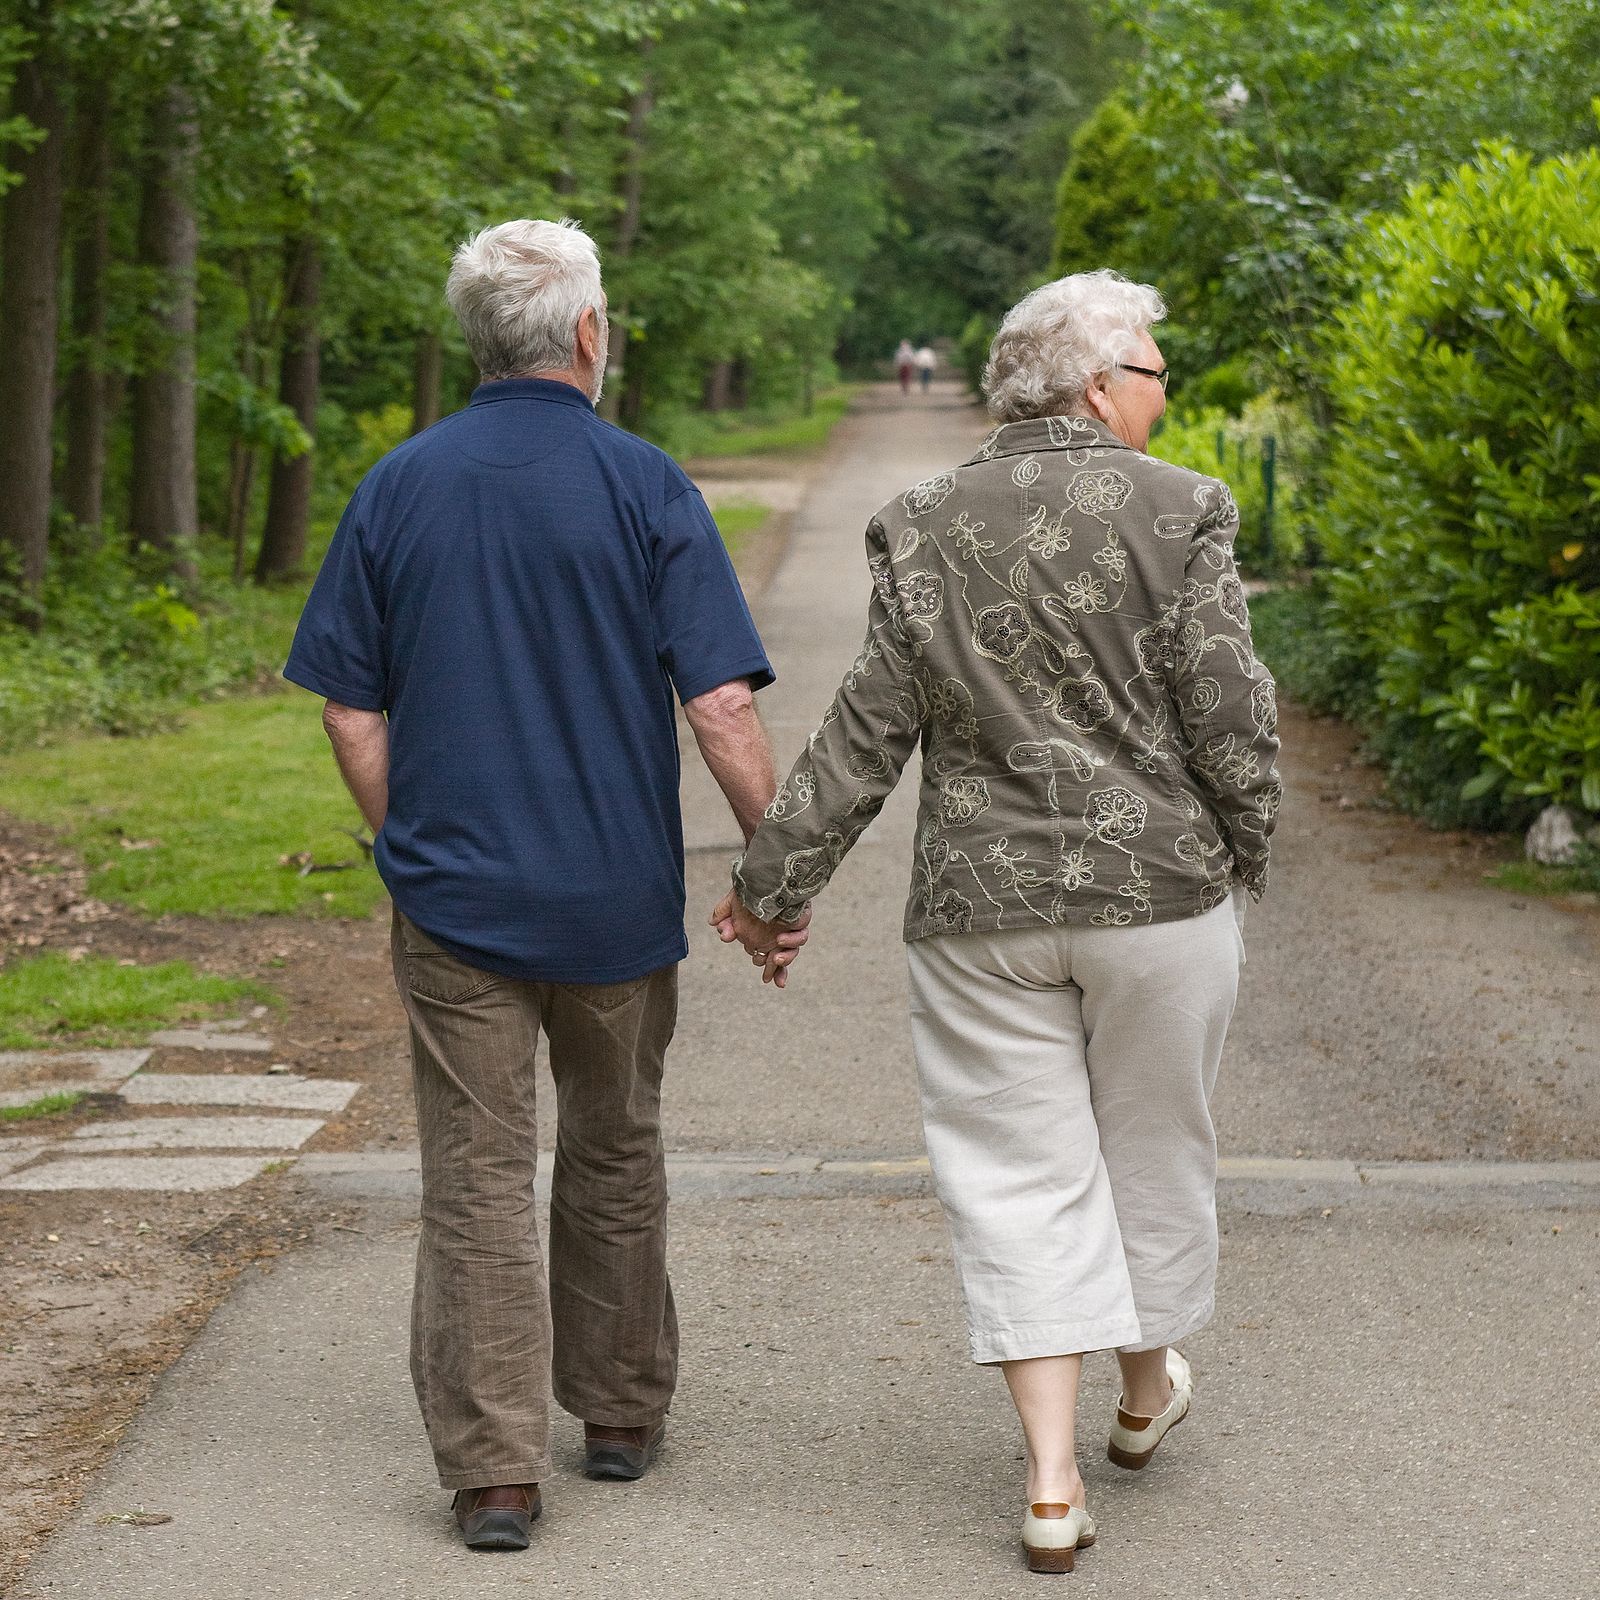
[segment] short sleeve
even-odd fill
[[[382,612],[373,577],[359,534],[358,492],[343,515],[304,608],[283,675],[286,679],[327,698],[359,710],[385,711],[387,683],[384,664]]]
[[[764,688],[775,679],[718,529],[701,495],[690,485],[669,499],[653,532],[651,602],[657,650],[680,701],[686,702],[727,682],[747,678],[754,689]]]

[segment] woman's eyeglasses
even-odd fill
[[[1120,370],[1136,373],[1147,376],[1159,382],[1164,392],[1168,390],[1170,374],[1170,365],[1158,370],[1126,363],[1119,363]]]

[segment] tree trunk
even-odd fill
[[[613,269],[626,265],[638,239],[642,221],[643,178],[648,124],[655,102],[649,62],[656,42],[648,36],[640,42],[641,74],[639,85],[629,103],[621,184],[622,207],[616,236],[608,253],[608,266]],[[618,307],[616,321],[620,324],[610,339],[604,389],[598,410],[608,420],[617,421],[622,409],[627,359],[629,308],[625,302]],[[642,393],[636,389],[628,394],[629,401],[642,410]]]
[[[160,95],[151,112],[139,230],[139,261],[161,286],[161,297],[153,318],[152,339],[133,387],[130,531],[134,542],[170,552],[175,573],[187,582],[195,577],[193,546],[198,534],[196,450],[196,278],[198,234],[194,195],[199,123],[190,91],[174,84]]]
[[[704,389],[703,408],[706,412],[713,413],[728,410],[733,370],[732,360],[724,359],[714,362],[708,373]]]
[[[312,234],[291,236],[286,242],[284,334],[280,366],[279,400],[292,411],[308,434],[314,435],[320,382],[320,330],[318,325],[322,274],[321,242]],[[274,455],[269,483],[266,521],[255,571],[256,582],[267,583],[298,574],[307,544],[313,472],[313,450],[290,458],[280,451]]]
[[[414,365],[412,434],[416,434],[431,426],[440,419],[443,360],[443,340],[439,333],[433,331],[420,334],[416,342]]]
[[[10,109],[44,132],[44,139],[30,148],[7,150],[6,163],[21,179],[6,195],[0,217],[0,487],[0,545],[17,553],[23,593],[36,597],[42,586],[48,549],[57,337],[58,283],[64,183],[63,160],[64,120],[51,60],[39,58],[17,65]],[[48,28],[48,10],[34,13],[41,30]]]
[[[97,529],[103,520],[105,460],[108,425],[108,386],[104,369],[107,316],[106,270],[110,260],[109,225],[111,167],[111,112],[109,83],[103,78],[82,82],[77,93],[74,189],[80,219],[73,250],[71,323],[75,361],[66,392],[67,444],[64,498],[67,511],[81,526]]]
[[[230,445],[230,469],[227,534],[232,552],[232,581],[240,585],[244,580],[246,568],[246,551],[250,505],[254,486],[258,455],[255,445],[236,437]]]

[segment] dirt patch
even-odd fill
[[[343,1220],[343,1213],[292,1194],[280,1177],[265,1177],[242,1191],[205,1195],[89,1193],[3,1196],[0,1203],[0,1473],[0,1594],[6,1594],[43,1538],[76,1505],[86,1484],[168,1365],[187,1347],[240,1271],[272,1269],[272,1258]]]

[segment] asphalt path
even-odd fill
[[[666,1103],[674,1172],[673,1259],[684,1329],[684,1369],[668,1450],[637,1486],[589,1484],[578,1475],[579,1424],[561,1418],[546,1511],[527,1554],[490,1558],[462,1551],[432,1476],[403,1361],[417,1184],[410,1156],[304,1160],[294,1182],[365,1206],[363,1232],[331,1232],[240,1288],[166,1377],[75,1515],[37,1558],[16,1593],[87,1600],[400,1600],[509,1595],[995,1596],[1039,1592],[1181,1600],[1191,1597],[1591,1597],[1600,1591],[1593,1522],[1600,1455],[1590,1429],[1600,1208],[1600,1045],[1593,918],[1507,896],[1455,870],[1448,844],[1319,796],[1327,777],[1296,755],[1293,717],[1284,760],[1289,792],[1269,900],[1248,917],[1249,963],[1219,1091],[1224,1249],[1217,1320],[1187,1346],[1198,1376],[1194,1414],[1146,1474],[1121,1474],[1103,1460],[1114,1383],[1109,1357],[1090,1362],[1079,1440],[1101,1541],[1070,1578],[1030,1578],[1018,1561],[1022,1445],[997,1373],[969,1365],[944,1229],[921,1168],[898,929],[909,867],[914,785],[909,775],[819,903],[812,942],[785,994],[766,987],[703,926],[736,840],[726,808],[690,752],[685,771],[692,942]],[[895,491],[972,453],[983,423],[950,386],[926,398],[874,390],[839,429],[796,514],[791,548],[757,609],[780,679],[761,699],[783,765],[802,744],[861,643],[867,590],[861,536],[869,514]],[[173,1520],[140,1528],[124,1518],[141,1508]]]

